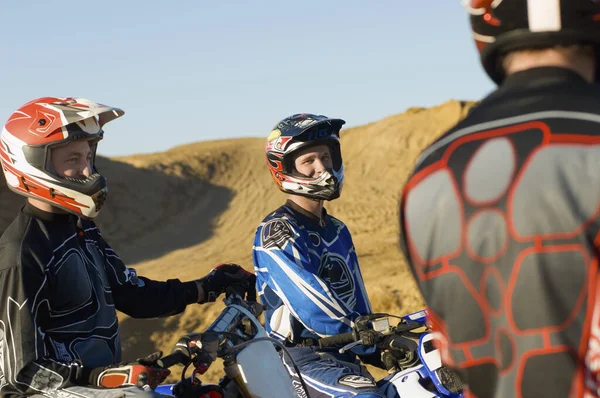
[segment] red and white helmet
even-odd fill
[[[8,187],[18,194],[44,201],[53,206],[87,219],[92,219],[97,216],[106,199],[107,187],[106,179],[96,171],[95,164],[96,143],[103,138],[103,125],[123,115],[123,110],[95,103],[86,99],[78,98],[62,98],[46,97],[31,101],[21,107],[11,115],[0,133],[0,161]],[[92,151],[92,174],[84,180],[58,177],[53,171],[49,159],[50,149],[73,140],[89,140]]]

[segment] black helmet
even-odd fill
[[[600,0],[461,0],[469,13],[472,32],[480,54],[482,63],[487,73],[494,82],[500,84],[504,78],[504,71],[499,61],[501,56],[509,52],[528,49],[545,48],[558,45],[589,44],[596,44],[596,70],[600,70],[600,23]],[[600,74],[596,72],[597,80]]]

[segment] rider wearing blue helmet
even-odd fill
[[[266,307],[265,316],[267,332],[273,337],[287,344],[310,390],[311,397],[385,397],[370,375],[357,359],[356,352],[326,353],[313,348],[317,339],[351,331],[355,318],[372,312],[350,232],[343,222],[327,213],[323,202],[339,198],[344,180],[344,171],[340,148],[339,132],[345,121],[312,114],[297,114],[281,120],[270,133],[266,146],[267,163],[273,178],[281,191],[290,194],[286,203],[268,215],[257,228],[254,243],[253,254],[259,299]],[[372,350],[355,350],[359,355],[371,354]]]

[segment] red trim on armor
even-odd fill
[[[460,363],[461,367],[466,363],[473,361],[473,357],[468,346],[464,345],[466,346],[462,346],[461,349],[462,350],[465,357],[465,362],[464,360],[461,364]]]
[[[482,274],[480,282],[480,289],[482,297],[487,297],[486,293],[487,279],[489,275],[493,277],[496,281],[499,288],[500,299],[505,296],[506,286],[498,269],[494,266],[486,266]],[[503,308],[503,303],[501,299],[499,308],[495,309],[486,299],[485,303],[487,308],[491,315],[496,316],[501,315]]]
[[[549,348],[552,346],[550,336],[550,332],[546,330],[541,332],[543,343],[543,347],[545,348]]]
[[[551,144],[565,143],[580,144],[600,144],[600,136],[595,136],[576,134],[552,134],[550,141]]]
[[[578,365],[572,380],[571,386],[569,394],[569,397],[574,397],[579,398],[584,396],[585,386],[585,379],[583,369],[582,367]]]
[[[456,344],[449,343],[452,347],[461,348],[465,346],[480,344],[484,343],[489,340],[491,333],[491,327],[489,318],[484,310],[487,308],[487,304],[478,290],[473,285],[463,270],[457,266],[449,265],[447,274],[448,273],[454,272],[461,280],[464,286],[469,292],[481,310],[484,323],[485,331],[484,336],[478,339],[472,340],[462,343],[454,343]]]
[[[446,332],[446,325],[444,321],[429,307],[427,307],[427,315],[428,321],[430,325],[430,329],[440,335],[443,339],[435,338],[433,341],[434,346],[440,351],[441,358],[443,363],[451,367],[455,367],[456,363],[449,350],[450,340]]]
[[[600,244],[600,230],[595,237],[594,240],[594,245],[596,246],[596,250],[600,250],[599,248]]]
[[[448,162],[446,162],[446,159],[441,159],[436,162],[429,165],[422,170],[420,170],[411,177],[410,181],[407,182],[405,188],[407,191],[413,188],[426,178],[437,171],[444,169],[448,170]]]
[[[452,271],[452,267],[450,266],[448,257],[443,257],[445,258],[441,258],[438,264],[442,264],[439,268],[433,271],[422,271],[420,267],[415,266],[415,270],[419,276],[421,280],[427,280],[433,278],[437,276],[443,275]]]
[[[507,368],[502,368],[502,362],[501,360],[498,366],[500,375],[505,375],[509,373],[513,368],[517,362],[517,358],[516,345],[511,335],[507,329],[503,327],[499,327],[496,331],[496,335],[494,341],[494,345],[496,350],[499,354],[501,358],[503,360],[502,356],[502,352],[499,339],[502,331],[510,341],[511,345],[511,359],[510,363],[505,367]]]
[[[465,143],[469,142],[498,137],[505,136],[510,134],[521,133],[528,130],[539,130],[543,133],[542,145],[545,145],[550,142],[551,132],[548,125],[539,121],[534,121],[526,123],[475,133],[458,138],[449,145],[444,154],[442,161],[447,164],[448,160],[454,151]]]
[[[445,163],[441,161],[432,164],[426,167],[415,174],[410,179],[405,186],[404,191],[406,194],[420,182],[431,174],[445,167]]]
[[[451,178],[450,180],[452,184],[453,190],[456,197],[459,210],[460,228],[459,235],[459,242],[457,247],[453,252],[444,254],[439,257],[426,261],[421,258],[411,238],[411,229],[407,219],[405,219],[406,231],[407,236],[406,241],[418,273],[421,273],[420,267],[425,268],[447,260],[452,259],[460,255],[466,240],[466,230],[464,220],[464,202],[459,188],[455,178]],[[442,166],[436,171],[446,171],[452,177],[454,176],[452,170],[446,166]]]
[[[497,367],[497,368],[501,367],[497,359],[493,357],[482,357],[476,359],[466,360],[460,364],[461,369],[462,368],[466,368],[487,364],[491,364]]]
[[[511,300],[512,296],[523,260],[530,254],[577,251],[583,254],[585,266],[590,267],[590,257],[585,248],[579,244],[567,244],[565,245],[546,246],[539,250],[534,247],[526,249],[519,253],[514,262],[511,275],[504,298],[506,303],[504,303],[507,321],[514,333],[518,335],[528,335],[540,333],[549,333],[561,331],[571,324],[582,307],[588,288],[585,284],[581,290],[577,299],[569,315],[562,324],[522,330],[516,326],[512,312]]]
[[[530,239],[522,239],[520,240],[515,227],[512,222],[513,218],[513,208],[512,204],[515,191],[514,187],[518,186],[518,182],[525,170],[527,165],[531,160],[532,156],[529,156],[524,162],[514,178],[506,198],[506,205],[507,227],[512,238],[519,242],[525,242],[536,238],[536,235]],[[539,246],[537,240],[535,243],[536,246],[541,247],[541,236],[540,239]],[[531,154],[536,152],[537,148],[530,153]]]

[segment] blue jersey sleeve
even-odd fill
[[[267,289],[275,293],[292,316],[304,325],[308,330],[321,337],[334,335],[350,331],[354,320],[359,314],[349,308],[336,294],[316,273],[315,265],[311,263],[309,251],[304,230],[294,225],[284,217],[269,220],[258,228],[255,238],[253,254],[259,294]]]

